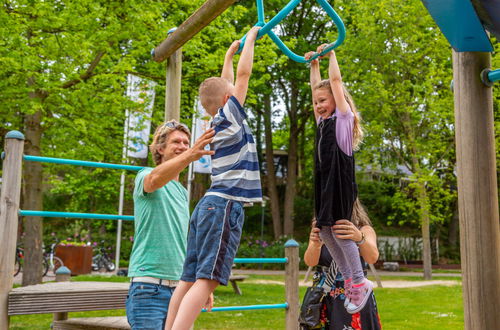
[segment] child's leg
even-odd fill
[[[171,299],[170,303],[168,307],[168,312],[165,327],[166,330],[170,330],[171,329],[177,314],[182,301],[184,297],[189,290],[193,286],[194,282],[186,282],[181,280],[175,290]]]
[[[189,330],[194,323],[201,310],[207,301],[210,295],[220,283],[218,281],[206,279],[198,279],[185,294],[179,307],[172,328],[174,330],[182,330],[184,329]]]
[[[332,231],[331,226],[323,226],[320,232],[320,236],[337,264],[345,280],[352,278],[353,283],[357,284],[362,282],[364,278],[364,275],[360,259],[358,247],[356,245],[354,241],[337,238]]]

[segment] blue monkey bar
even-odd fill
[[[125,170],[138,171],[145,167],[139,166],[125,165],[117,164],[96,162],[76,160],[59,158],[24,155],[23,158],[26,161],[42,162],[51,163],[72,165],[81,166],[100,168],[119,169]]]
[[[237,306],[215,307],[210,311],[215,312],[230,311],[249,310],[253,310],[274,309],[283,309],[281,308],[287,309],[288,307],[288,303],[284,303],[280,304],[265,304],[259,305]],[[206,312],[208,311],[204,308],[203,307],[202,312]]]
[[[234,261],[234,263],[287,263],[289,259],[285,258],[235,258]]]
[[[254,25],[262,27],[258,32],[257,39],[267,34],[273,40],[283,53],[293,60],[300,63],[307,63],[321,56],[338,47],[344,41],[346,32],[343,22],[329,3],[325,0],[316,0],[321,6],[332,20],[337,27],[338,31],[338,36],[337,40],[327,45],[323,49],[319,54],[315,52],[311,58],[307,60],[302,56],[296,54],[290,50],[272,30],[275,26],[285,18],[302,0],[292,0],[268,22],[265,22],[264,13],[263,0],[256,0],[258,17],[258,22]],[[241,40],[240,48],[238,52],[242,51],[246,38],[246,34]]]
[[[50,217],[73,218],[101,219],[106,220],[124,220],[133,221],[135,216],[119,215],[101,214],[85,213],[63,212],[44,211],[24,210],[19,210],[19,215],[24,216],[31,216]]]
[[[494,70],[486,69],[482,71],[481,75],[481,79],[484,84],[488,86],[493,86],[494,82],[499,81],[500,81],[500,69]]]

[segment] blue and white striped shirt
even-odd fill
[[[212,173],[211,177],[212,183],[205,195],[214,195],[225,198],[245,202],[258,202],[262,200],[262,193],[258,160],[255,141],[246,120],[247,116],[243,108],[235,97],[231,96],[224,106],[218,110],[212,121],[211,125],[215,130],[216,134],[210,146],[215,152],[212,156]]]

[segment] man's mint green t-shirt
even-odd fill
[[[172,180],[164,186],[151,193],[145,193],[143,189],[144,177],[154,169],[146,168],[138,173],[135,180],[134,196],[134,207],[135,227],[134,242],[130,262],[128,276],[132,277],[147,276],[164,279],[179,280],[182,273],[183,265],[186,254],[187,237],[189,218],[189,211],[187,197],[187,190],[177,181]]]

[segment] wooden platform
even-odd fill
[[[62,312],[84,311],[118,309],[125,309],[125,301],[128,293],[129,283],[103,282],[55,282],[15,288],[9,294],[8,315],[39,314]]]

